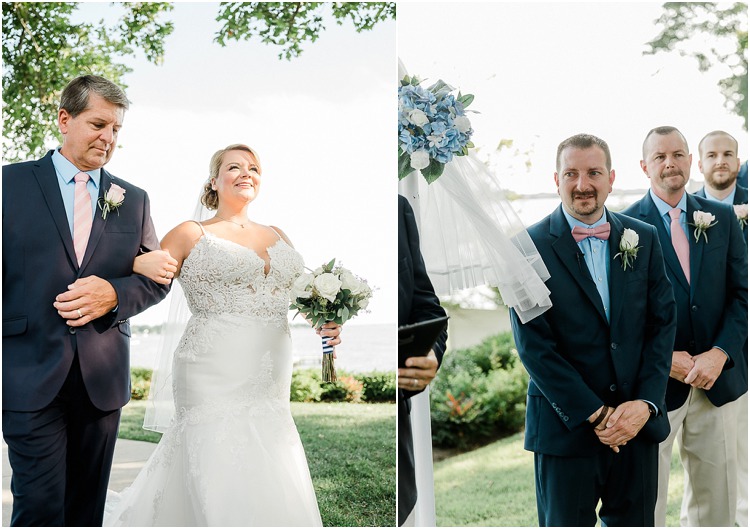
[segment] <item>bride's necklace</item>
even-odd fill
[[[230,219],[225,219],[227,218],[222,217],[217,214],[215,217],[220,219],[237,225],[244,229],[245,228],[245,224],[234,221]]]

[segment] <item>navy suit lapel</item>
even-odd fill
[[[552,243],[552,247],[560,260],[589,299],[596,308],[605,323],[607,322],[601,298],[591,277],[582,254],[572,235],[570,227],[562,211],[562,205],[550,216],[550,235],[555,239]]]
[[[620,252],[619,246],[623,233],[624,229],[620,221],[608,211],[608,220],[611,228],[609,242],[610,269],[609,280],[610,304],[611,308],[610,319],[610,323],[613,324],[618,320],[626,294],[626,279],[625,274],[633,271],[636,262],[632,261],[633,269],[629,266],[627,271],[623,269],[623,265],[622,256],[615,257]]]
[[[78,269],[78,264],[74,249],[72,236],[56,173],[51,160],[51,152],[46,156],[39,160],[32,171],[37,180],[45,200],[58,231],[69,258],[74,267]]]
[[[690,248],[690,262],[691,284],[698,284],[703,256],[706,245],[705,239],[702,235],[697,242],[693,234],[693,228],[691,225],[688,230],[689,236],[688,236]],[[687,216],[689,224],[693,217],[693,213],[700,210],[700,206],[696,200],[689,194],[687,194]],[[710,229],[706,232],[710,241],[711,234]]]
[[[639,214],[642,220],[652,225],[656,228],[662,248],[665,264],[677,282],[685,291],[690,292],[690,287],[680,264],[672,243],[670,231],[668,232],[658,211],[648,192],[640,202]]]
[[[97,203],[93,204],[94,214],[91,231],[82,263],[81,264],[81,271],[85,268],[90,260],[103,232],[107,221],[102,218],[101,210],[97,205],[103,200],[105,189],[109,188],[111,184],[111,177],[103,168],[101,172],[99,190]]]

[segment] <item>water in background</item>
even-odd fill
[[[364,325],[344,325],[341,337],[343,342],[337,349],[336,367],[340,370],[362,373],[375,370],[380,371],[395,371],[397,362],[397,336],[395,324]],[[309,326],[291,326],[294,362],[296,367],[320,367],[322,353],[320,337]],[[161,340],[161,334],[134,334],[131,340],[131,365],[152,368]]]

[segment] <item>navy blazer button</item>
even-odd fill
[[[612,350],[616,350],[618,346],[618,344],[613,342],[612,344],[611,342],[611,348]]]
[[[613,392],[616,391],[617,388],[615,384],[612,384],[609,389]]]
[[[694,305],[690,307],[693,312],[697,312],[698,311],[698,307]]]
[[[68,330],[70,334],[76,334],[76,328],[72,327],[69,327]]]

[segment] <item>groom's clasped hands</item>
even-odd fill
[[[594,427],[595,432],[600,441],[604,444],[611,447],[615,453],[619,453],[619,447],[624,445],[636,436],[646,423],[650,415],[649,406],[645,401],[636,400],[624,402],[615,408],[607,407],[606,415],[600,425]],[[602,408],[593,415],[598,416]]]

